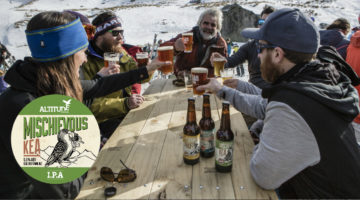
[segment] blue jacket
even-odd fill
[[[344,35],[337,29],[333,29],[329,30],[321,30],[320,33],[320,44],[323,45],[327,45],[335,47],[344,60],[346,59],[346,51],[350,41],[346,39]]]

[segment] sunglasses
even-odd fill
[[[212,23],[205,21],[202,23],[205,25],[210,25],[212,27],[216,27],[216,24],[214,23]]]
[[[131,182],[135,180],[137,176],[135,170],[133,170],[129,168],[124,164],[122,160],[119,160],[126,169],[122,169],[119,173],[113,173],[112,169],[107,167],[102,167],[100,171],[100,177],[106,181],[113,182],[126,183]],[[105,188],[104,195],[107,197],[111,197],[115,195],[117,190],[115,187],[112,186],[110,187]],[[117,176],[115,179],[115,174],[117,174]]]
[[[277,47],[277,46],[269,44],[263,44],[258,42],[256,45],[257,49],[257,52],[258,54],[262,53],[263,49],[272,49]]]
[[[108,30],[110,31],[107,31],[111,33],[113,37],[117,37],[120,33],[122,37],[123,36],[124,30]]]
[[[263,19],[259,19],[258,21],[258,25],[263,25],[265,22],[265,20]]]

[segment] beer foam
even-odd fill
[[[193,73],[208,73],[208,69],[207,68],[199,67],[194,67],[196,68],[192,68],[191,71]]]
[[[119,58],[117,57],[105,57],[104,60],[109,61],[118,62],[119,60]]]
[[[161,46],[160,48],[159,46],[157,50],[159,51],[172,50],[173,50],[173,46]]]
[[[182,33],[182,36],[193,36],[193,33],[191,32],[187,33]]]
[[[215,57],[213,61],[217,62],[226,61],[226,58],[222,57]]]

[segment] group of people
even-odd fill
[[[200,16],[196,25],[189,32],[193,32],[193,45],[191,53],[184,53],[185,45],[180,34],[174,38],[160,44],[163,46],[173,46],[176,59],[174,66],[175,85],[182,85],[184,73],[194,67],[201,66],[209,69],[209,78],[213,75],[212,61],[217,57],[223,57],[227,59],[226,68],[234,67],[247,61],[249,66],[249,82],[233,79],[226,80],[222,85],[212,77],[207,85],[199,86],[196,90],[207,90],[228,101],[238,110],[256,120],[262,127],[255,137],[257,144],[254,149],[250,164],[251,175],[259,186],[265,189],[276,189],[280,198],[360,198],[360,148],[356,141],[353,121],[359,114],[359,96],[354,86],[360,82],[356,73],[360,73],[359,58],[354,52],[358,52],[360,47],[360,32],[355,32],[346,50],[345,59],[350,58],[349,65],[321,61],[314,59],[324,36],[330,32],[320,32],[310,18],[297,9],[286,8],[277,10],[267,5],[260,15],[257,28],[243,29],[242,36],[252,39],[241,47],[234,55],[228,56],[227,43],[221,35],[222,11],[213,8],[205,10]],[[156,58],[143,67],[139,67],[136,60],[136,52],[142,52],[141,48],[124,43],[124,31],[122,21],[114,12],[104,12],[95,17],[92,23],[84,16],[79,13],[71,11],[62,12],[42,12],[33,17],[29,22],[26,29],[26,36],[32,56],[17,61],[7,72],[4,79],[10,86],[0,97],[0,127],[1,133],[0,158],[3,162],[0,172],[0,198],[75,198],[82,186],[84,176],[66,184],[52,185],[37,181],[30,177],[18,166],[11,149],[11,129],[17,115],[26,104],[39,97],[50,94],[60,94],[69,96],[83,102],[94,114],[100,127],[103,144],[111,136],[115,129],[130,110],[139,107],[145,99],[141,95],[141,83],[149,80],[154,70],[168,63],[160,61]],[[104,66],[104,52],[116,52],[120,54],[119,62]],[[329,30],[336,29],[344,35],[340,26],[333,25]],[[343,47],[337,49],[341,60]],[[336,50],[330,47],[329,51],[337,55]],[[52,40],[64,41],[58,43]]]

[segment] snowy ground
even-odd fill
[[[322,22],[330,23],[337,18],[343,17],[349,20],[353,26],[358,26],[357,17],[360,12],[360,0],[264,0],[202,0],[202,4],[190,4],[188,0],[135,0],[134,3],[129,0],[37,0],[0,0],[1,4],[0,13],[0,41],[7,46],[11,53],[18,59],[30,55],[27,45],[24,32],[26,28],[27,21],[36,14],[42,11],[54,10],[61,11],[66,9],[70,9],[78,11],[92,19],[98,14],[109,9],[117,13],[123,20],[126,42],[132,44],[143,45],[147,43],[152,43],[155,32],[159,35],[157,39],[167,40],[181,32],[187,31],[196,24],[198,17],[202,11],[209,7],[222,7],[227,4],[236,3],[256,13],[260,13],[265,4],[271,5],[276,8],[291,7],[297,7],[310,15],[315,17],[317,25]]]

